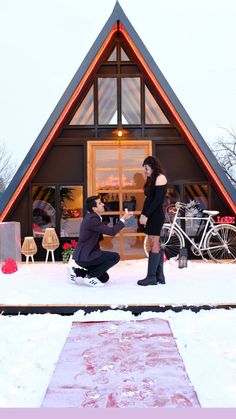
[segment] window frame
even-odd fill
[[[65,237],[61,236],[61,212],[62,214],[61,205],[61,200],[60,189],[63,187],[81,187],[82,189],[83,208],[82,219],[84,216],[85,188],[86,190],[85,183],[79,182],[80,183],[66,182],[35,182],[30,184],[30,200],[31,204],[29,207],[29,231],[32,231],[33,236],[33,187],[46,187],[50,186],[55,188],[55,229],[60,241],[65,241],[69,239],[75,239],[75,237]],[[36,240],[41,240],[43,237],[35,237]]]
[[[126,47],[120,40],[116,40],[110,49],[106,59],[101,64],[95,75],[91,84],[87,86],[86,92],[84,92],[83,98],[74,110],[70,117],[70,120],[68,123],[69,127],[92,128],[99,129],[116,127],[118,123],[122,123],[122,94],[121,87],[122,79],[127,78],[140,78],[140,123],[124,124],[121,125],[132,127],[138,127],[142,129],[149,128],[171,127],[174,126],[171,116],[167,109],[163,110],[163,103],[157,98],[149,81],[146,76],[132,57],[132,54],[126,51]],[[99,113],[98,92],[98,78],[116,78],[117,84],[117,122],[114,124],[99,124],[99,118],[98,111]],[[94,104],[93,108],[94,116],[94,124],[90,125],[71,125],[70,121],[73,119],[75,115],[92,86],[93,84]],[[168,124],[158,123],[155,124],[145,123],[145,111],[146,107],[145,100],[145,86],[146,86],[168,121]],[[116,47],[117,61],[108,61],[110,54]],[[121,61],[121,50],[122,48],[130,59],[130,61]]]

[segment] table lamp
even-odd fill
[[[34,264],[34,257],[33,257],[37,252],[37,246],[35,242],[34,237],[28,236],[29,237],[25,237],[21,248],[21,253],[26,256],[26,263],[30,262],[29,261],[30,256],[32,261]]]
[[[45,262],[46,264],[48,260],[49,253],[51,253],[51,255],[53,263],[55,262],[54,254],[55,248],[56,250],[59,246],[59,240],[56,233],[55,228],[46,228],[45,231],[42,242],[42,247],[47,250]]]

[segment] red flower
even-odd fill
[[[62,247],[63,247],[64,250],[66,250],[70,249],[71,245],[68,243],[64,243]]]
[[[70,243],[67,242],[62,245],[62,250],[63,248],[62,255],[62,259],[64,263],[68,262],[70,258],[73,253],[74,250],[77,245],[77,242],[75,240],[71,240]]]
[[[74,249],[77,245],[77,242],[75,240],[71,240],[71,245]]]

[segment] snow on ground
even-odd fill
[[[0,337],[1,341],[0,354],[0,408],[9,407],[13,408],[20,407],[40,407],[56,363],[73,321],[124,320],[138,320],[153,317],[160,317],[169,321],[181,355],[184,361],[188,375],[197,393],[202,407],[223,408],[236,408],[236,338],[235,334],[236,310],[225,310],[221,309],[206,311],[202,310],[197,314],[188,310],[177,313],[170,310],[164,313],[155,313],[147,312],[137,317],[128,312],[111,310],[104,312],[95,312],[87,315],[81,310],[71,316],[63,316],[48,314],[43,315],[11,316],[0,316]]]
[[[68,265],[61,263],[51,263],[19,264],[19,270],[11,275],[0,274],[0,305],[59,304],[97,305],[102,304],[113,306],[132,305],[169,305],[193,304],[197,305],[208,304],[233,304],[236,300],[236,264],[217,264],[213,262],[188,262],[188,267],[180,270],[176,261],[165,262],[166,285],[143,287],[137,286],[137,280],[146,277],[147,259],[129,260],[120,262],[109,271],[110,281],[103,287],[98,288],[94,291],[84,285],[75,285],[68,281],[66,272]]]
[[[9,407],[40,407],[56,363],[73,321],[126,320],[138,320],[154,317],[162,318],[169,321],[181,355],[184,361],[188,375],[197,392],[202,407],[223,408],[236,408],[236,309],[200,310],[197,314],[187,309],[177,313],[171,310],[161,313],[146,312],[136,317],[129,312],[113,309],[103,312],[98,311],[85,315],[84,310],[79,310],[72,316],[62,316],[49,314],[37,315],[0,316],[0,408]],[[111,277],[110,283],[104,287],[95,289],[80,285],[70,284],[66,278],[66,266],[62,264],[21,264],[17,273],[10,275],[0,275],[0,304],[68,304],[110,304],[115,307],[120,304],[177,304],[209,304],[230,302],[235,305],[236,297],[236,266],[210,263],[189,262],[188,268],[180,270],[174,262],[165,262],[165,271],[167,282],[165,286],[148,287],[144,288],[136,286],[136,281],[145,275],[147,260],[121,262],[110,271]]]

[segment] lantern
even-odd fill
[[[51,255],[53,263],[55,262],[54,254],[55,248],[56,250],[59,246],[59,240],[57,236],[56,232],[54,228],[46,228],[45,231],[42,242],[42,247],[47,250],[46,259],[45,258],[45,263],[47,263],[48,259],[49,253],[51,253]]]
[[[32,261],[34,264],[34,257],[33,257],[37,252],[37,246],[35,242],[34,237],[28,236],[29,237],[25,237],[22,245],[21,252],[22,254],[26,256],[26,263],[30,262],[29,261],[30,256]]]
[[[179,254],[178,262],[179,261],[178,267],[181,268],[185,268],[187,267],[188,253],[186,248],[181,248]]]

